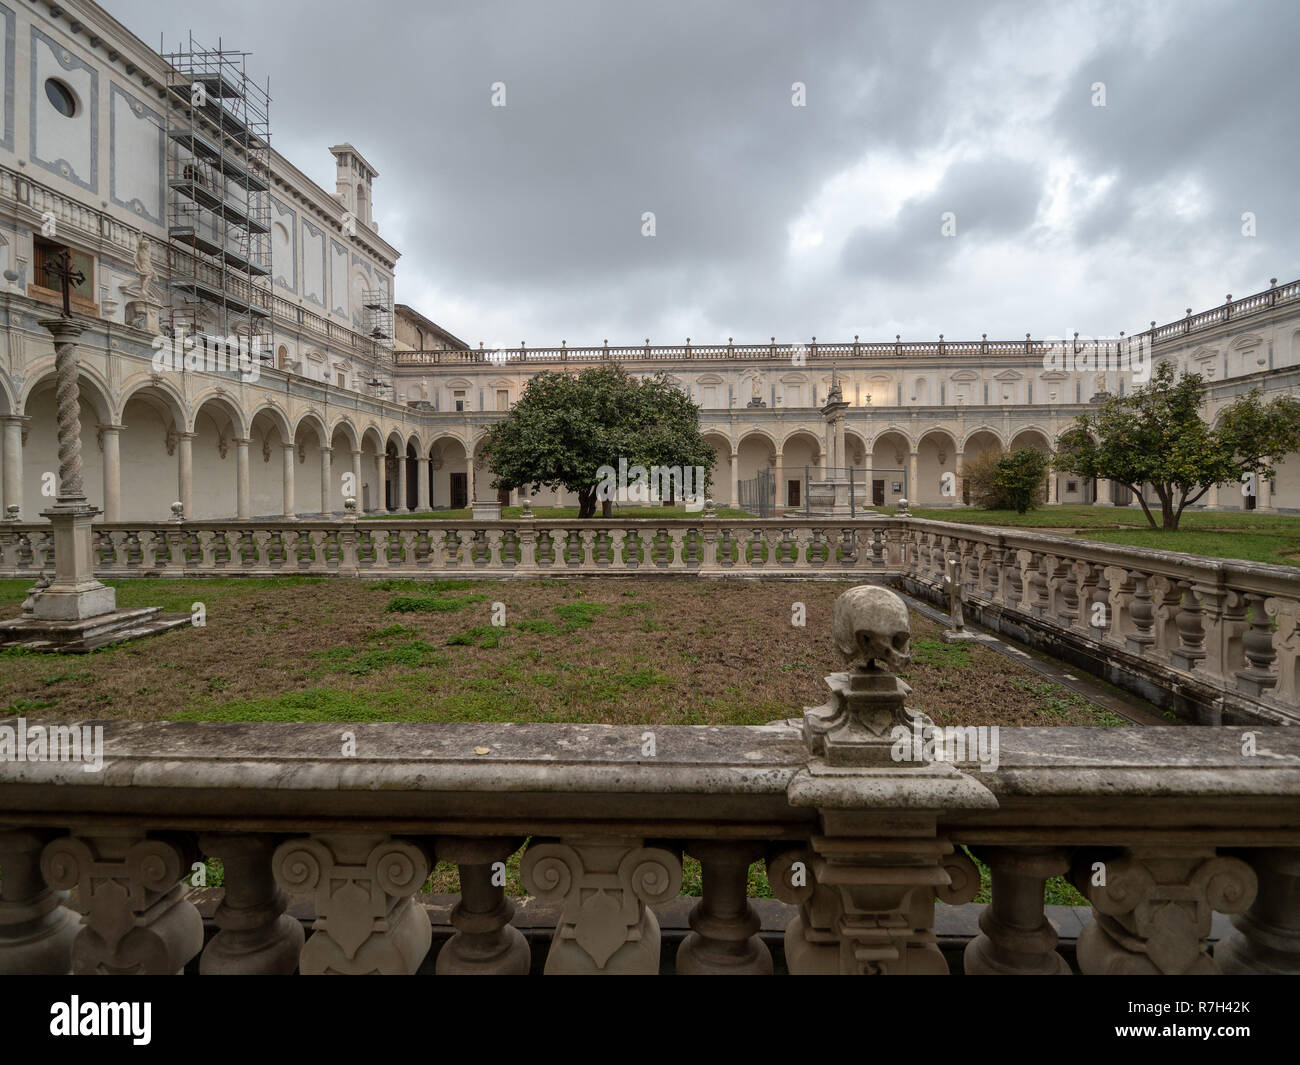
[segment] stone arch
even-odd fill
[[[243,411],[235,398],[227,391],[215,386],[198,394],[191,403],[192,413],[189,431],[193,431],[204,408],[213,405],[220,407],[230,424],[231,430],[236,437],[246,437],[248,424]]]
[[[856,429],[845,428],[845,447],[848,454],[849,466],[862,467],[867,465],[867,457],[871,454],[870,443],[865,433]]]
[[[293,439],[297,442],[305,428],[310,428],[315,435],[318,442],[318,446],[322,445],[330,438],[324,420],[320,414],[313,410],[306,410],[298,417],[293,426]]]
[[[345,440],[349,450],[359,449],[361,437],[353,423],[345,416],[337,419],[329,430],[331,442],[341,435]]]
[[[268,401],[257,407],[249,417],[250,508],[254,517],[284,517],[286,499],[284,490],[285,446],[294,440],[288,415],[276,404]]]
[[[282,443],[291,441],[294,435],[288,416],[282,408],[274,402],[267,400],[253,409],[249,416],[250,434],[254,428],[254,424],[260,417],[263,422],[273,427],[279,433],[279,439]]]
[[[203,486],[193,473],[193,437],[188,436],[190,421],[182,398],[162,374],[161,379],[142,377],[123,390],[120,408],[118,443],[120,468],[131,473],[121,484],[121,519],[126,520],[162,520],[170,516],[170,505],[178,500],[184,504],[186,516],[196,516]],[[186,465],[187,455],[189,459],[188,477]]]
[[[982,435],[991,436],[999,448],[1005,450],[1006,444],[1001,432],[993,426],[983,424],[969,429],[960,440],[959,447],[962,452],[967,452],[972,440]]]
[[[1022,447],[1034,447],[1046,453],[1050,453],[1051,447],[1050,442],[1051,436],[1045,429],[1037,425],[1027,425],[1016,429],[1008,446],[1010,452]],[[1038,437],[1038,442],[1033,441],[1032,437]]]
[[[0,373],[0,415],[16,414],[18,410],[16,394],[6,373]]]
[[[155,406],[165,406],[177,431],[187,431],[190,421],[183,396],[162,374],[136,377],[122,388],[118,410],[123,416],[130,402],[147,392]]]
[[[732,494],[731,465],[732,444],[726,432],[719,428],[710,428],[701,431],[701,437],[713,452],[714,462],[712,469],[707,476],[711,478],[708,492],[717,504],[735,506],[737,501]]]

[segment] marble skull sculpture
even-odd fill
[[[863,585],[849,590],[837,598],[833,610],[832,635],[836,647],[846,658],[866,660],[859,667],[870,670],[877,669],[876,662],[891,670],[902,669],[910,659],[910,623],[907,609],[898,595],[883,586]]]

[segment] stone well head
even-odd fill
[[[902,599],[892,591],[879,585],[862,585],[844,593],[835,601],[832,624],[832,637],[836,647],[846,658],[856,662],[858,670],[874,673],[882,668],[892,671],[904,668],[910,659],[910,617]]]

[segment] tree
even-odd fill
[[[984,509],[1007,509],[1010,505],[1007,501],[1004,492],[994,483],[999,460],[1003,457],[1001,450],[983,452],[966,459],[963,470],[963,475],[971,502],[974,506]]]
[[[1043,497],[1043,488],[1049,459],[1044,453],[1031,447],[1025,447],[999,458],[994,473],[994,484],[1005,500],[1005,505],[1021,514],[1036,507]]]
[[[508,490],[528,485],[565,489],[579,495],[579,517],[594,517],[601,466],[618,466],[620,457],[630,466],[704,467],[707,478],[714,461],[713,451],[699,433],[699,409],[686,393],[668,383],[664,372],[641,381],[616,364],[588,368],[577,374],[544,372],[532,377],[508,416],[489,429],[482,452],[499,488]]]
[[[1215,485],[1241,482],[1245,477],[1272,478],[1277,464],[1300,447],[1300,400],[1284,395],[1264,404],[1258,389],[1246,394],[1222,412],[1218,429],[1201,419],[1204,379],[1197,373],[1185,373],[1176,380],[1172,363],[1160,362],[1149,384],[1124,397],[1107,398],[1096,412],[1080,415],[1073,430],[1063,436],[1054,460],[1055,468],[1087,478],[1107,478],[1127,487],[1135,494],[1152,528],[1177,530],[1184,509],[1202,498]],[[1158,525],[1140,490],[1150,483],[1160,501],[1162,524]]]

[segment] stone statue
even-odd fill
[[[950,611],[950,628],[942,633],[942,638],[948,642],[974,639],[974,635],[964,629],[964,615],[962,601],[961,559],[949,556],[946,560],[946,571],[943,580],[948,596]]]
[[[849,590],[837,598],[833,609],[832,637],[837,650],[848,659],[863,658],[856,667],[863,672],[881,672],[883,666],[891,670],[903,669],[910,659],[910,621],[907,609],[900,597],[889,589],[875,585],[864,585]]]
[[[139,283],[142,290],[147,293],[155,275],[151,254],[151,242],[146,236],[142,235],[139,239],[135,260],[135,267],[140,276]]]

